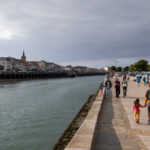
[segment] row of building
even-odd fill
[[[0,57],[0,72],[38,72],[36,71],[45,72],[65,72],[63,71],[72,72],[77,72],[81,73],[92,72],[98,72],[103,71],[94,68],[90,68],[81,66],[71,67],[73,66],[61,66],[51,62],[47,62],[42,60],[43,61],[27,61],[26,58],[24,51],[23,50],[23,54],[21,58],[22,59],[18,59],[11,57]]]

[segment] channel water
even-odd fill
[[[100,83],[104,78],[104,76],[93,76],[89,77],[69,78],[55,79],[39,80],[17,81],[0,83],[0,150],[51,150],[54,145],[58,139],[76,115],[82,106],[87,100],[90,94],[95,93]]]

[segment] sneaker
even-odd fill
[[[137,121],[136,119],[136,123],[139,123],[138,119]]]

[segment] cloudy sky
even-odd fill
[[[108,65],[114,65],[116,60],[118,60],[118,65],[128,65],[142,58],[150,59],[150,1],[148,0],[0,0],[0,57],[10,56],[20,58],[24,49],[28,60],[44,60],[60,64],[67,65],[71,64],[74,65],[85,65],[99,68]]]

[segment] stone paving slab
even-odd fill
[[[90,135],[75,135],[74,137],[68,145],[69,148],[89,148],[91,145],[92,137],[94,136]]]
[[[140,139],[144,144],[147,148],[149,150],[150,150],[150,136],[146,136],[140,135],[138,136]]]

